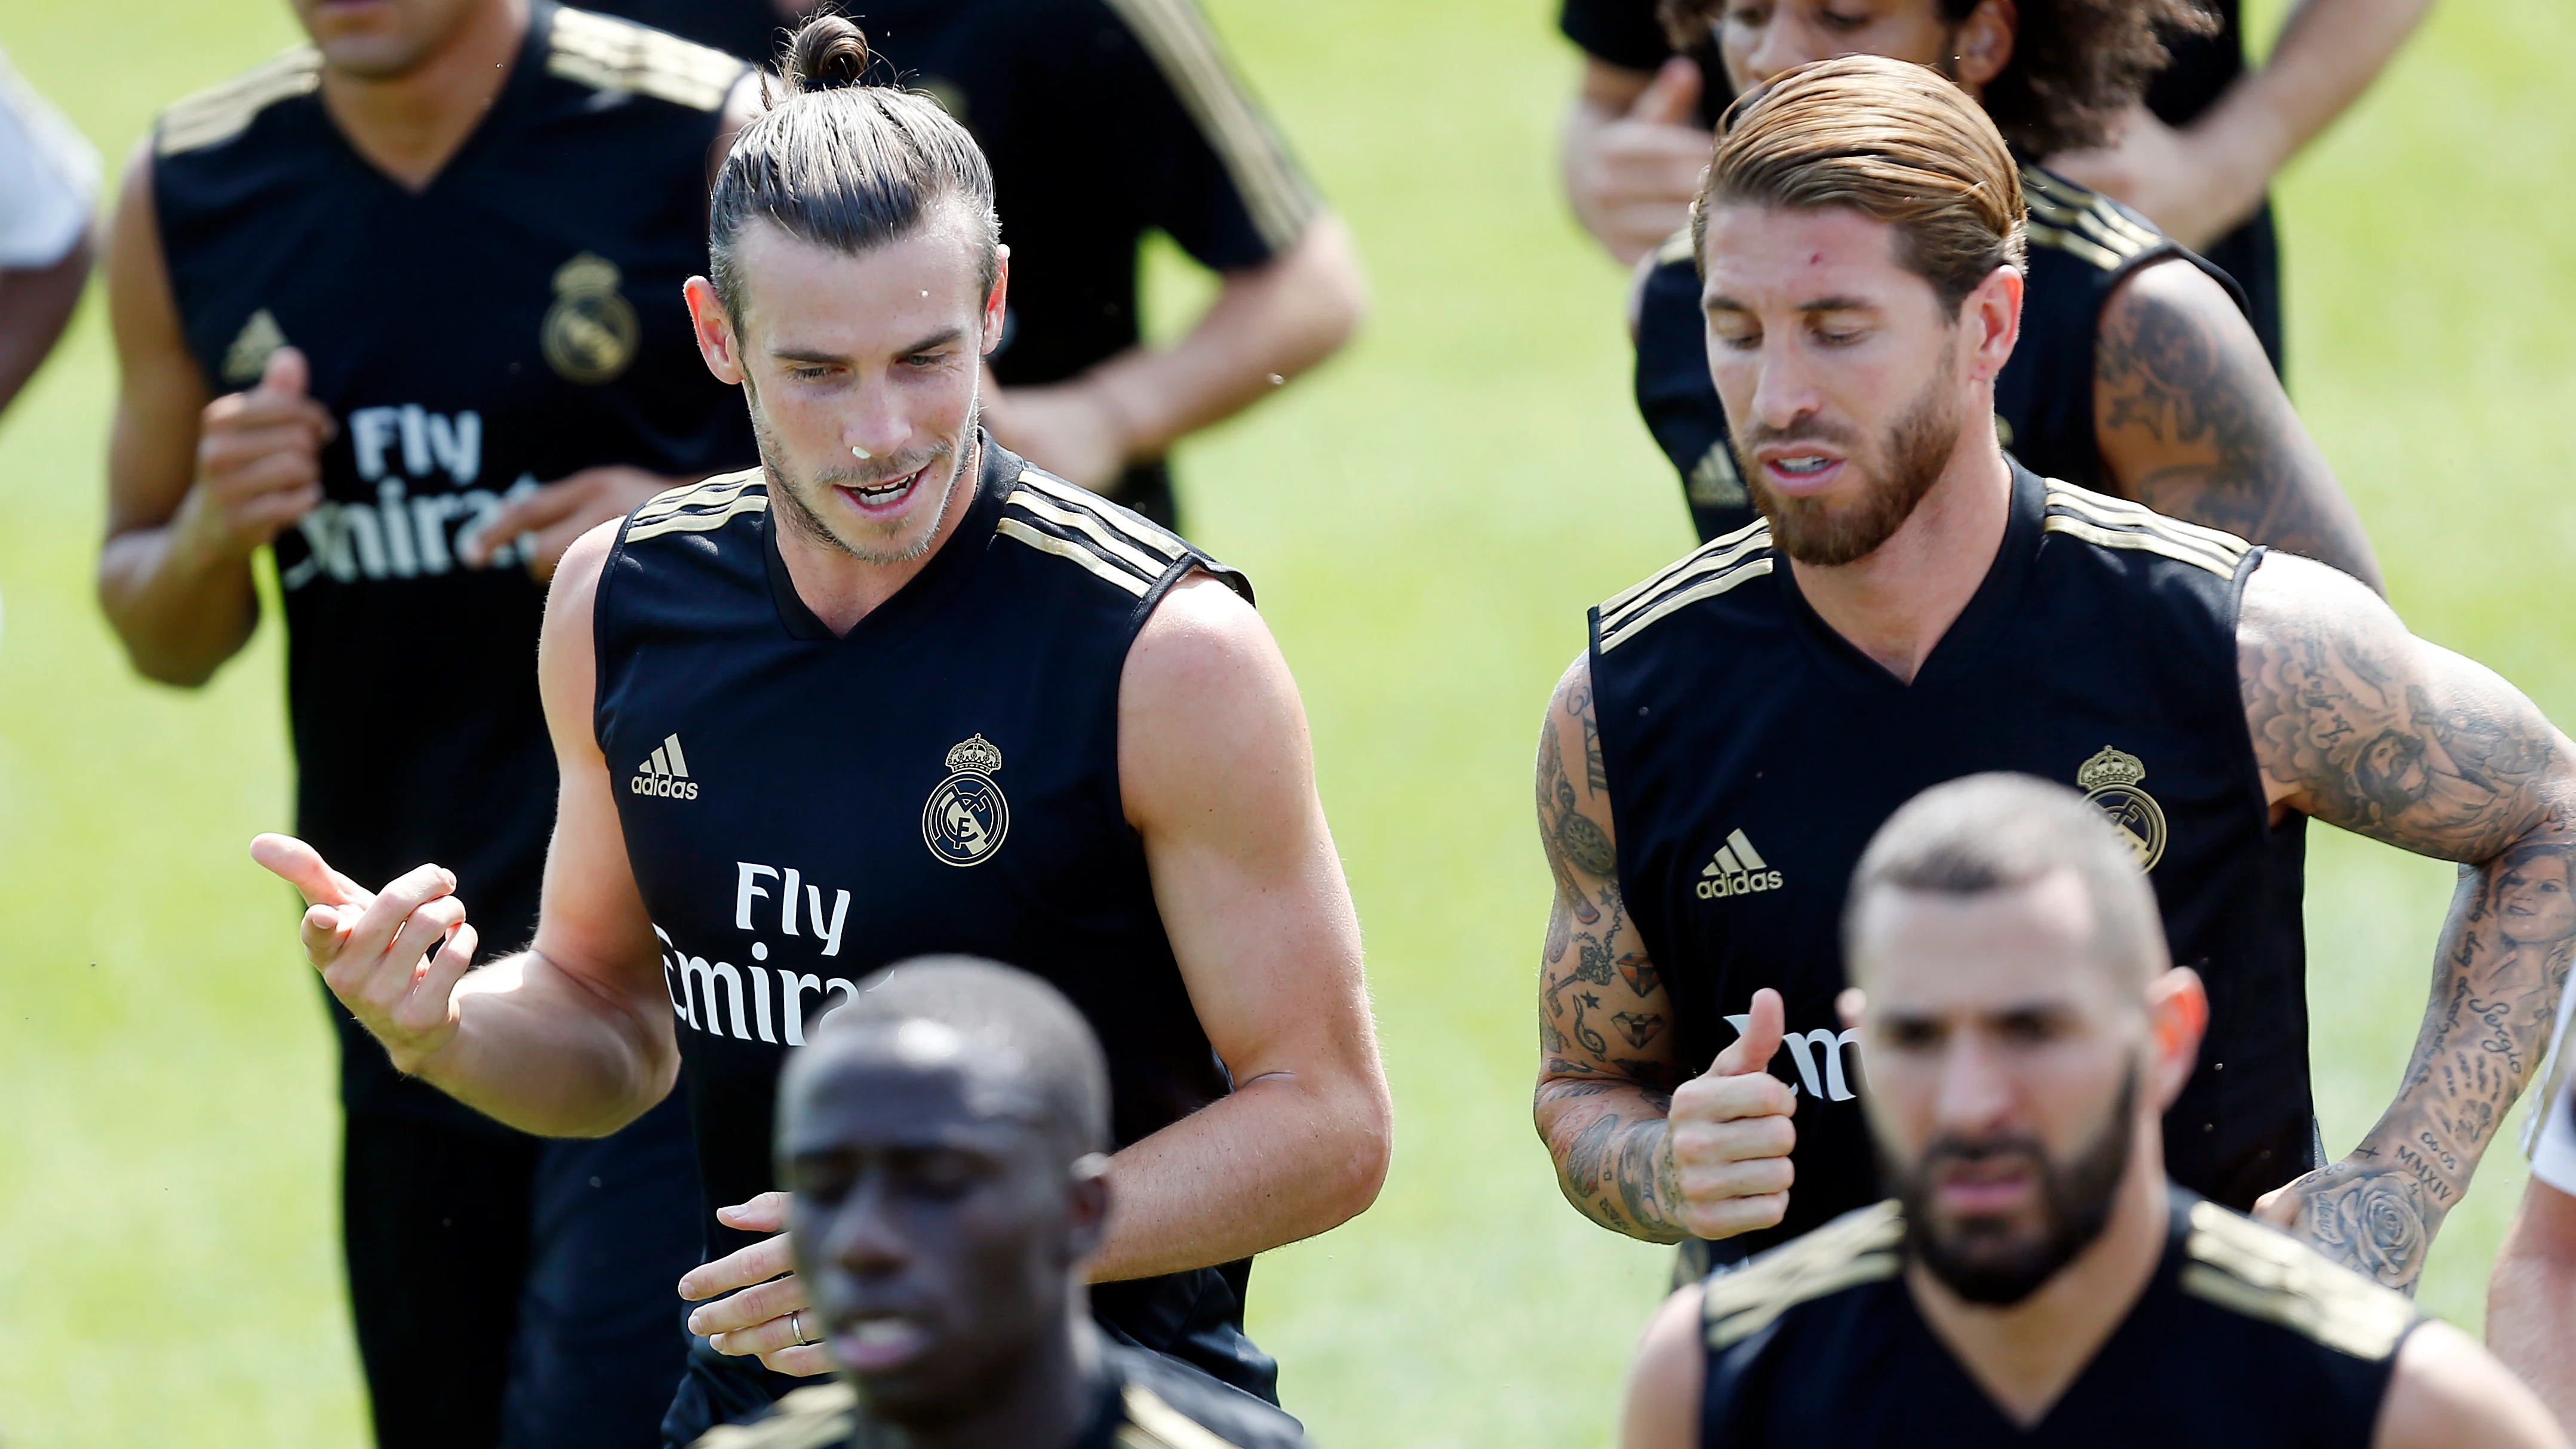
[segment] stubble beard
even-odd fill
[[[1850,564],[1875,552],[1904,526],[1945,471],[1958,443],[1961,410],[1954,383],[1955,367],[1945,351],[1943,366],[1884,433],[1858,500],[1838,507],[1823,497],[1794,497],[1779,492],[1768,483],[1752,450],[1764,443],[1807,440],[1846,443],[1852,433],[1835,425],[1807,420],[1780,431],[1755,427],[1735,441],[1739,465],[1759,512],[1768,520],[1774,545],[1797,562],[1824,568]]]
[[[808,480],[792,476],[778,461],[785,455],[763,413],[747,379],[745,384],[753,430],[773,502],[791,530],[810,543],[872,565],[897,565],[916,561],[933,549],[975,447],[952,440],[938,444],[914,459],[899,459],[897,467],[871,472],[835,468]],[[831,488],[874,484],[928,466],[931,473],[916,487],[927,487],[936,478],[940,494],[925,527],[909,541],[888,547],[864,537],[854,540],[834,529],[823,515]],[[975,439],[980,422],[980,406],[971,407],[962,438]],[[918,511],[906,515],[906,523],[919,517]]]
[[[2114,1209],[2136,1141],[2135,1104],[2140,1072],[2132,1065],[2109,1117],[2070,1161],[2051,1160],[2035,1140],[2018,1135],[1975,1144],[1937,1139],[1911,1167],[1882,1159],[1882,1172],[1903,1204],[1906,1253],[1967,1302],[2008,1308],[2025,1300],[2100,1239]],[[2041,1221],[2035,1234],[2015,1235],[2010,1226],[1981,1218],[1943,1224],[1935,1215],[1932,1180],[1945,1159],[1973,1159],[2010,1156],[2029,1158],[2041,1185]]]

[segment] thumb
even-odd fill
[[[305,396],[309,386],[309,364],[298,348],[282,345],[271,354],[266,364],[257,389],[262,392],[297,398]]]
[[[1694,112],[1702,92],[1702,79],[1697,63],[1686,56],[1674,56],[1666,61],[1629,109],[1628,119],[1668,125],[1696,125]]]
[[[253,860],[298,888],[310,906],[366,905],[373,895],[329,866],[315,849],[301,839],[273,833],[261,833],[250,843]]]
[[[763,1192],[744,1203],[720,1208],[717,1215],[725,1225],[744,1231],[771,1232],[783,1230],[786,1224],[787,1193],[783,1191]]]
[[[1719,1076],[1746,1075],[1764,1072],[1783,1042],[1785,1011],[1783,999],[1775,989],[1763,988],[1753,995],[1749,1015],[1737,1040],[1719,1054],[1708,1074]]]

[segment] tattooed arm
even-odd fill
[[[2105,305],[2097,335],[2094,399],[2097,440],[2107,477],[2119,493],[2160,512],[2331,564],[2383,592],[2377,561],[2357,515],[2291,405],[2249,324],[2219,284],[2188,262],[2177,259],[2145,265],[2121,282]]]
[[[2481,1155],[2543,1057],[2576,940],[2576,902],[2569,889],[2576,860],[2576,750],[2519,691],[2478,664],[2411,636],[2391,610],[2348,578],[2300,559],[2271,555],[2247,584],[2239,630],[2239,672],[2249,725],[2274,811],[2295,810],[2417,853],[2463,863],[2460,885],[2439,941],[2429,1006],[2395,1102],[2349,1157],[2266,1196],[2257,1212],[2391,1286],[2412,1287],[2440,1221],[2465,1192]]]
[[[1671,1000],[1623,901],[1588,661],[1578,660],[1559,684],[1543,724],[1537,771],[1537,822],[1556,888],[1542,957],[1539,1029],[1543,1064],[1535,1094],[1534,1121],[1558,1169],[1561,1190],[1573,1206],[1606,1227],[1649,1241],[1672,1242],[1688,1235],[1717,1239],[1776,1224],[1785,1212],[1793,1135],[1788,1088],[1761,1069],[1781,1040],[1777,993],[1758,992],[1750,1027],[1704,1076],[1688,1080],[1671,1029]]]

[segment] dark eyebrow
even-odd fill
[[[1858,297],[1832,295],[1803,301],[1795,310],[1808,314],[1824,312],[1877,311],[1877,304]],[[1736,298],[1722,294],[1704,299],[1704,309],[1709,312],[1751,313],[1755,310],[1752,306]]]
[[[786,362],[819,365],[845,365],[849,360],[846,355],[818,350],[790,348],[773,348],[771,354],[775,359]],[[909,356],[956,344],[964,337],[963,329],[951,327],[899,349],[895,356]]]

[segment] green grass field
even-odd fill
[[[1287,1401],[1337,1447],[1607,1444],[1620,1365],[1665,1272],[1666,1255],[1591,1228],[1561,1204],[1528,1123],[1533,969],[1547,882],[1529,825],[1528,759],[1546,688],[1582,642],[1582,611],[1690,542],[1676,490],[1627,406],[1616,271],[1577,234],[1556,195],[1553,130],[1572,64],[1541,1],[1214,0],[1215,19],[1363,244],[1380,300],[1367,337],[1325,373],[1183,453],[1194,534],[1252,572],[1308,697],[1326,800],[1358,895],[1401,1124],[1395,1172],[1377,1208],[1342,1231],[1263,1259],[1254,1296],[1254,1332],[1283,1360]],[[335,1131],[327,1027],[292,942],[291,899],[246,860],[246,840],[289,819],[275,630],[197,695],[137,683],[92,602],[111,369],[96,295],[64,351],[0,427],[0,490],[19,522],[0,534],[0,1427],[12,1449],[159,1444],[293,1448],[360,1444],[364,1419],[337,1276]],[[2576,217],[2557,189],[2576,169],[2561,93],[2576,58],[2576,15],[2540,0],[2444,7],[2378,90],[2283,181],[2295,395],[2372,527],[2397,603],[2419,631],[2489,662],[2563,720],[2576,719],[2576,623],[2560,588],[2576,529],[2561,462],[2576,360]],[[2318,830],[2310,893],[2317,1084],[2329,1150],[2346,1148],[2385,1103],[2418,1019],[2450,870]],[[115,158],[168,99],[249,66],[292,39],[280,0],[137,0],[115,7],[0,0],[0,45]],[[2499,1146],[2435,1250],[2423,1301],[2475,1329],[2489,1260],[2524,1178],[2512,1145]],[[1156,268],[1163,316],[1183,314],[1195,282]]]

